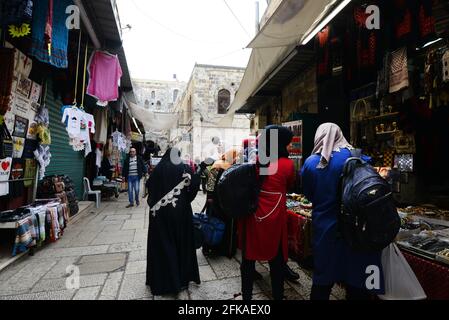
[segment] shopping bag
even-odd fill
[[[217,218],[205,214],[199,213],[201,214],[194,214],[193,217],[194,225],[201,225],[201,229],[204,237],[204,243],[209,246],[216,246],[220,245],[223,239],[225,228],[224,222]]]
[[[394,244],[391,244],[382,251],[382,261],[385,283],[385,295],[380,295],[379,298],[383,300],[421,300],[428,299],[422,287],[413,271],[398,247]]]

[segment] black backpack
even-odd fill
[[[258,204],[258,197],[260,189],[258,180],[257,167],[255,164],[239,164],[231,167],[222,174],[217,184],[216,189],[220,207],[227,216],[231,218],[239,218],[247,216],[256,212]]]
[[[393,242],[399,231],[401,222],[393,198],[391,187],[369,164],[362,160],[360,151],[351,151],[352,157],[347,160],[344,167],[341,179],[341,213],[339,217],[339,231],[341,235],[351,248],[357,251],[368,252],[379,251],[385,248]]]

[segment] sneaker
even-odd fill
[[[130,208],[134,207],[134,204],[130,204],[126,206],[126,208]]]
[[[139,207],[140,206],[140,202],[136,202],[136,206]]]

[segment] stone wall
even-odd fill
[[[177,129],[175,134],[172,133],[172,142],[185,152],[194,160],[198,159],[203,160],[213,152],[216,157],[224,150],[241,144],[242,140],[248,137],[250,133],[250,119],[244,115],[236,115],[233,122],[232,127],[224,127],[219,121],[227,115],[219,113],[218,102],[218,95],[221,90],[228,90],[230,95],[231,104],[239,87],[245,70],[241,68],[201,65],[196,65],[194,69],[190,80],[176,110],[181,113],[181,118],[180,122],[183,129]],[[180,141],[180,131],[185,138],[185,133],[190,133],[191,141]],[[211,143],[213,138],[219,142],[216,144]],[[178,138],[173,138],[176,134]]]
[[[168,112],[173,110],[175,106],[182,96],[186,86],[186,82],[174,81],[167,81],[149,80],[135,79],[133,82],[135,96],[138,103],[148,109],[154,111]],[[175,90],[179,91],[176,96]]]

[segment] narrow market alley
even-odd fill
[[[176,296],[153,296],[145,283],[147,231],[148,227],[148,208],[143,201],[141,207],[129,209],[124,208],[127,204],[125,193],[119,199],[103,202],[99,210],[94,209],[84,215],[66,229],[64,236],[60,241],[37,250],[34,256],[26,256],[0,273],[0,300],[118,300],[241,300],[240,296],[234,297],[241,292],[240,263],[240,253],[232,260],[226,258],[205,258],[199,249],[197,254],[202,284],[192,284],[189,289]],[[298,283],[285,282],[285,295],[288,300],[307,300],[310,294],[311,282],[310,273],[299,268],[295,262],[288,262],[292,269],[299,273],[301,278]],[[254,288],[254,300],[270,300],[270,277],[267,263],[257,263],[257,270],[264,276],[264,280],[256,282]],[[67,289],[70,266],[78,266],[80,274],[79,289]],[[205,196],[200,193],[192,205],[196,213],[204,206]],[[336,300],[344,298],[344,291],[337,288],[333,290],[332,299]]]

